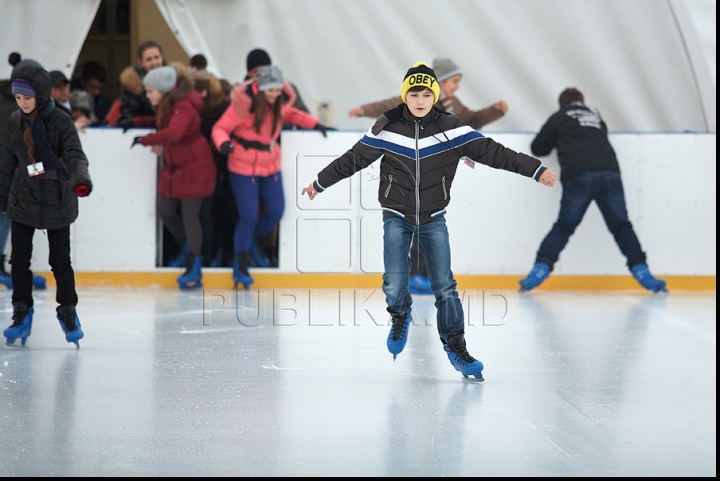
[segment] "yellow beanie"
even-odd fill
[[[421,86],[426,87],[432,91],[434,96],[434,104],[438,101],[440,93],[439,85],[434,70],[429,67],[425,62],[416,62],[413,67],[408,70],[404,78],[401,88],[401,94],[403,102],[406,102],[407,93],[411,88]]]

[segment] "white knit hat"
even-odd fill
[[[175,68],[171,66],[162,66],[154,69],[147,73],[143,80],[143,84],[159,91],[167,93],[171,91],[176,86],[177,78],[177,72]]]
[[[448,58],[436,58],[433,62],[433,69],[437,77],[438,82],[442,82],[455,75],[462,74],[462,72],[460,68],[455,62]]]

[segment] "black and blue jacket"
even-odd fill
[[[455,116],[434,107],[425,117],[418,119],[413,117],[404,103],[380,116],[373,127],[353,147],[322,170],[314,183],[315,189],[320,192],[366,167],[381,157],[379,190],[378,197],[385,215],[395,215],[414,225],[424,224],[443,214],[450,200],[450,190],[460,160],[465,158],[494,168],[508,170],[537,180],[545,168],[539,160],[505,147],[468,126]]]

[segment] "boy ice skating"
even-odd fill
[[[450,199],[450,190],[460,159],[465,157],[491,167],[518,173],[551,187],[558,176],[536,159],[509,149],[477,132],[454,116],[435,107],[440,92],[435,72],[423,62],[419,62],[407,71],[401,86],[402,104],[384,113],[362,139],[318,174],[317,179],[302,191],[312,200],[319,193],[343,179],[347,178],[382,157],[380,168],[379,200],[383,210],[384,237],[384,269],[382,290],[385,294],[392,325],[387,340],[387,347],[395,358],[405,347],[411,322],[412,297],[408,287],[410,268],[409,250],[414,234],[426,260],[429,280],[436,299],[437,323],[440,339],[452,365],[466,378],[472,376],[482,382],[483,364],[468,353],[464,337],[464,315],[451,268],[449,238],[444,215]]]

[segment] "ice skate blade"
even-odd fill
[[[199,289],[203,287],[202,283],[198,282],[199,283],[189,284],[184,284],[180,283],[179,285],[179,289],[182,290],[190,290]]]
[[[6,343],[5,344],[10,347],[17,348],[27,348],[27,347],[24,343],[22,344],[15,344],[14,341],[11,343],[6,341]]]
[[[482,377],[479,378],[473,377],[464,376],[462,380],[465,382],[474,383],[479,383],[484,382],[484,378]]]

